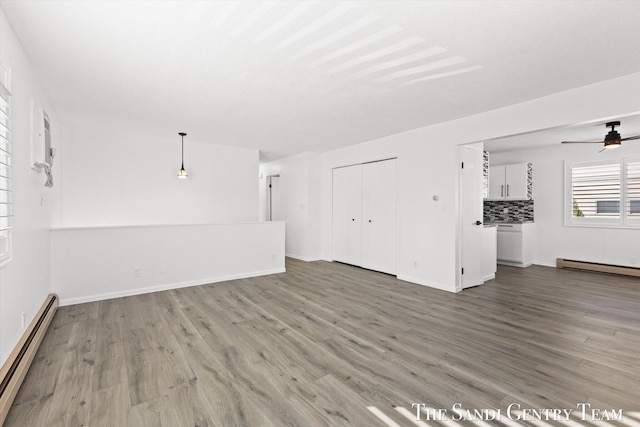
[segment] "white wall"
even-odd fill
[[[62,305],[78,303],[235,279],[284,272],[284,223],[279,222],[260,223],[196,225],[54,229],[51,233],[52,259],[51,287],[60,297]],[[135,277],[135,269],[140,269],[140,277]]]
[[[458,216],[458,162],[456,145],[547,128],[627,115],[640,112],[640,97],[628,95],[640,92],[640,72],[626,76],[582,87],[522,103],[459,119],[390,136],[366,143],[326,153],[322,157],[322,257],[328,260],[332,260],[331,213],[331,171],[334,167],[391,157],[398,157],[399,249],[398,278],[451,291],[459,290],[456,274],[459,268],[457,249],[459,235]],[[439,195],[439,202],[432,201],[432,195]]]
[[[56,185],[52,190],[44,187],[45,178],[43,173],[37,172],[30,168],[30,142],[31,98],[37,104],[45,108],[51,120],[52,144],[59,147],[61,139],[60,126],[57,115],[42,92],[37,79],[9,23],[0,8],[0,62],[11,71],[13,146],[13,177],[14,205],[13,260],[8,264],[0,269],[0,364],[4,362],[24,331],[21,325],[21,313],[25,312],[26,324],[30,323],[50,291],[50,275],[49,270],[50,252],[49,229],[51,224],[52,210],[51,206],[56,200],[59,182],[60,168],[56,161],[53,171]]]
[[[229,147],[198,140],[196,135],[185,136],[185,165],[190,177],[184,181],[176,178],[180,164],[180,138],[176,133],[189,130],[178,126],[175,135],[158,135],[151,129],[140,129],[127,124],[115,123],[108,119],[70,115],[65,124],[64,164],[62,180],[64,194],[57,226],[65,227],[123,225],[185,224],[258,221],[258,189],[256,185],[258,170],[258,150]]]
[[[266,220],[266,196],[267,176],[280,174],[280,202],[283,218],[286,222],[286,255],[308,261],[320,259],[320,232],[319,227],[321,211],[320,204],[320,169],[320,155],[313,153],[304,153],[261,165],[260,170],[263,177],[260,181],[261,220]]]
[[[577,161],[600,160],[640,154],[640,142],[629,141],[620,148],[609,152],[598,153],[599,147],[578,144],[562,145],[558,140],[558,145],[529,149],[491,153],[489,161],[493,164],[503,164],[519,162],[531,162],[533,166],[533,187],[535,232],[534,253],[534,263],[538,264],[554,266],[557,258],[563,258],[619,265],[638,266],[631,263],[630,257],[640,257],[640,229],[623,229],[564,226],[564,160]]]
[[[398,278],[451,291],[455,290],[457,207],[457,152],[455,144],[429,144],[429,138],[423,139],[417,131],[396,135],[372,142],[330,152],[323,155],[322,174],[323,228],[323,259],[332,260],[331,214],[332,210],[332,171],[335,167],[397,157],[398,197]],[[439,196],[438,202],[431,199],[435,195]]]

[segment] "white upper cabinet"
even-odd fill
[[[491,166],[489,169],[489,193],[488,200],[503,200],[505,197],[505,165],[499,166]]]
[[[489,167],[489,200],[532,200],[532,167],[531,163],[518,163],[512,164],[493,166]]]

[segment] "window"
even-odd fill
[[[614,214],[618,215],[620,207],[619,201],[605,200],[598,200],[597,203],[596,214]]]
[[[566,224],[571,225],[640,227],[640,160],[628,159],[617,159],[603,161],[566,163],[567,188],[565,204],[567,212],[566,219]]]
[[[0,267],[10,261],[11,257],[12,218],[13,214],[12,207],[12,197],[11,192],[12,188],[11,179],[12,175],[11,158],[12,149],[11,136],[11,95],[9,91],[9,73],[0,63]]]
[[[627,186],[627,198],[628,214],[630,218],[640,218],[640,160],[628,162],[626,166],[627,170],[626,182]]]

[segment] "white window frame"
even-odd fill
[[[12,115],[10,75],[10,71],[0,64],[0,84],[5,89],[1,92],[6,92],[7,112],[6,111],[7,120],[1,124],[6,130],[2,132],[7,135],[4,139],[8,142],[9,149],[8,156],[8,176],[3,178],[8,184],[8,188],[5,190],[8,194],[8,202],[6,203],[7,211],[7,227],[3,227],[0,222],[0,253],[0,268],[9,263],[12,259],[12,238],[13,234],[12,225],[13,220],[12,187],[13,166],[12,163],[12,132],[11,125]]]
[[[631,156],[627,157],[610,158],[605,160],[587,161],[565,161],[564,200],[564,225],[576,227],[615,228],[629,228],[640,229],[640,217],[630,217],[627,213],[627,199],[628,195],[627,176],[627,165],[630,163],[636,163],[640,162],[640,156]],[[620,165],[620,218],[605,217],[601,218],[585,218],[573,216],[572,171],[574,167],[584,167],[604,165],[612,165],[615,164]]]

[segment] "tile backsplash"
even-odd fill
[[[530,222],[534,221],[534,200],[492,201],[484,200],[484,223],[501,222]]]
[[[482,189],[483,199],[484,199],[488,198],[489,194],[489,154],[487,151],[483,151],[483,191]]]

